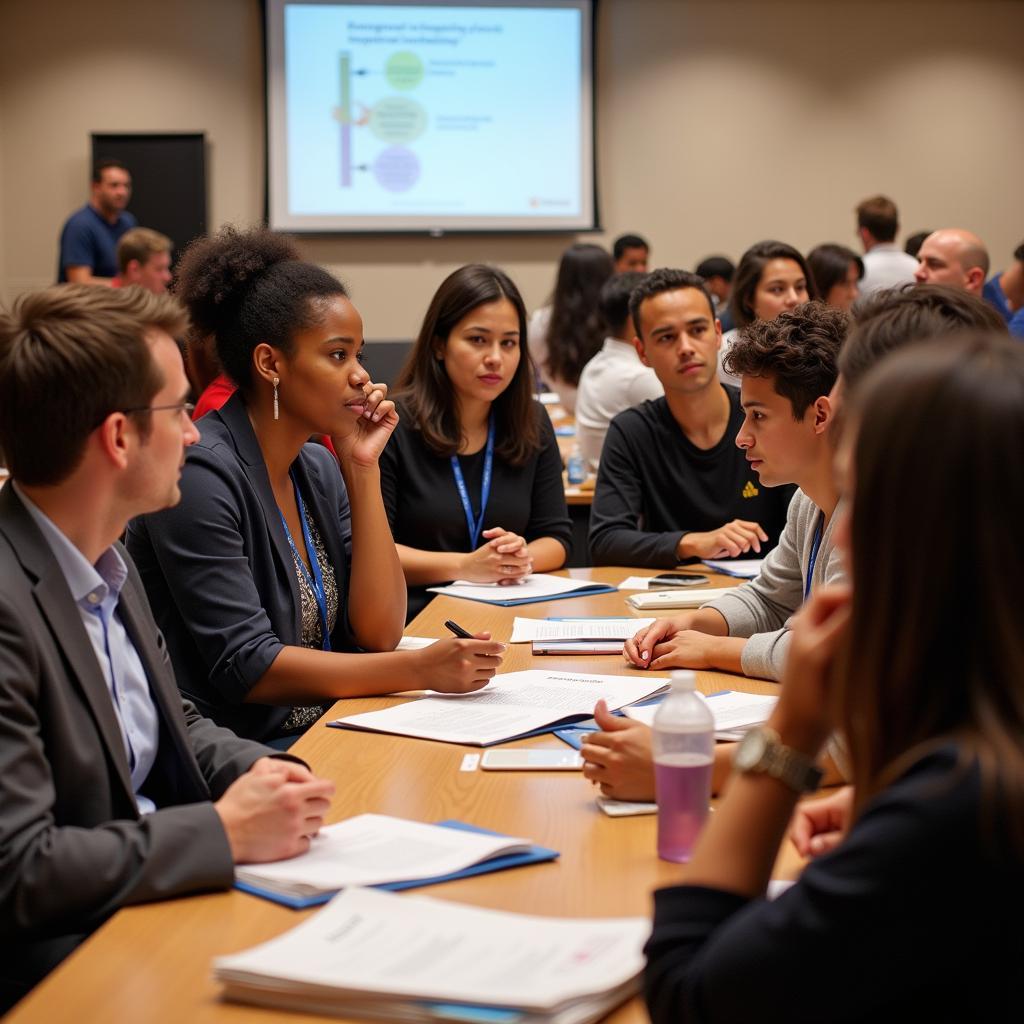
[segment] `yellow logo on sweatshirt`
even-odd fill
[[[759,490],[749,479],[742,492],[742,497],[749,499],[759,495]]]

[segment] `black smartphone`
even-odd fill
[[[710,582],[709,577],[701,574],[666,573],[656,576],[648,582],[648,589],[656,589],[664,587],[687,587],[703,585]]]

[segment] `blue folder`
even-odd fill
[[[458,872],[440,876],[380,884],[371,887],[388,891],[402,891],[536,863],[551,861],[559,857],[560,852],[534,844],[528,851],[495,857],[470,866]],[[233,886],[240,890],[294,909],[302,909],[327,903],[337,892],[332,892],[304,897],[283,895],[237,880]],[[460,830],[501,836],[500,833],[455,820],[448,819],[434,823],[441,826]]]

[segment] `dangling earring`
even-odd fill
[[[279,419],[279,395],[278,391],[279,379],[276,375],[273,379],[273,417],[275,421]]]

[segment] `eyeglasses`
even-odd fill
[[[174,410],[178,415],[185,414],[191,419],[196,407],[194,403],[188,402],[180,403],[132,408],[122,410],[123,413],[127,414],[168,410]]]

